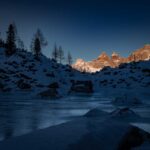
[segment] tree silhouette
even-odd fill
[[[39,37],[35,38],[34,42],[33,51],[34,54],[37,59],[38,59],[40,54],[41,54],[41,43],[39,38],[37,38]]]
[[[67,64],[71,66],[73,62],[73,59],[70,53],[71,52],[68,52],[67,59]]]
[[[14,24],[10,24],[8,28],[7,34],[6,47],[6,48],[5,52],[7,56],[9,56],[15,53],[16,51],[16,42],[15,44],[16,38],[15,29],[13,25]]]
[[[58,52],[59,54],[57,46],[55,43],[54,48],[52,52],[52,59],[54,59],[57,63],[58,59]]]
[[[59,46],[58,53],[58,57],[59,63],[63,63],[62,62],[64,59],[64,52],[61,46]]]
[[[39,29],[38,28],[35,34],[35,38],[39,38],[41,45],[41,47],[44,47],[48,45],[48,43],[43,35],[42,31]]]
[[[5,47],[5,43],[1,37],[0,40],[0,47],[4,47],[3,48]],[[1,31],[0,34],[1,36]]]
[[[37,29],[36,33],[35,33],[33,38],[31,42],[31,47],[30,45],[31,50],[34,54],[36,57],[37,58],[39,58],[39,56],[42,52],[42,47],[48,46],[46,45],[48,44],[43,35],[43,34],[40,29]]]

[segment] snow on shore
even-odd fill
[[[91,113],[87,113],[85,116],[69,122],[59,125],[36,131],[30,134],[25,135],[0,142],[0,149],[3,150],[28,150],[26,149],[33,150],[84,150],[82,149],[91,150],[100,150],[98,149],[106,150],[110,150],[121,149],[124,145],[125,144],[129,146],[131,146],[134,142],[134,146],[140,146],[143,142],[148,140],[148,138],[149,134],[138,128],[131,125],[127,122],[122,122],[116,119],[114,119],[110,117],[103,117],[103,113],[99,111],[95,112],[98,113],[97,116],[93,116],[89,115]],[[130,141],[130,137],[134,137],[136,141]],[[112,114],[108,114],[109,116]]]

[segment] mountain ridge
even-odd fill
[[[82,72],[89,72],[91,73],[96,72],[101,70],[105,67],[109,67],[114,68],[119,66],[120,64],[134,62],[146,60],[150,60],[150,44],[146,44],[148,45],[144,45],[144,47],[136,50],[131,53],[128,57],[121,57],[118,53],[114,52],[110,55],[112,56],[107,55],[107,53],[106,52],[102,52],[97,58],[87,62],[82,59],[81,58],[76,60],[75,64],[72,65],[73,68]]]

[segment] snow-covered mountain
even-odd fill
[[[125,63],[134,62],[132,61],[149,60],[150,58],[150,45],[145,45],[144,47],[135,51],[130,55],[128,56],[130,57],[124,58],[122,57],[118,54],[114,52],[112,54],[110,58],[104,51],[97,59],[95,59],[91,61],[87,62],[82,59],[77,59],[76,63],[72,65],[73,68],[80,71],[85,72],[94,72],[99,71],[104,68],[104,67],[109,66],[113,68],[118,67],[120,64]]]
[[[150,88],[150,61],[138,61],[140,62],[135,62],[125,63],[120,65],[116,68],[106,67],[101,70],[101,71],[96,73],[95,76],[98,76],[94,79],[96,79],[95,83],[97,83],[98,81],[99,86],[103,88],[106,87],[109,89],[112,87],[112,88],[123,89],[121,88],[132,89],[137,88],[138,90],[138,87],[145,88],[145,90]]]
[[[77,76],[82,79],[82,74],[79,72],[71,68],[70,66],[66,65],[62,65],[57,63],[53,60],[48,58],[43,55],[41,55],[39,60],[35,59],[34,55],[30,52],[19,50],[13,55],[8,57],[9,56],[5,56],[5,49],[0,48],[0,91],[7,92],[7,91],[26,90],[32,90],[38,92],[46,90],[51,88],[56,89],[57,87],[57,91],[60,95],[63,93],[63,95],[67,93],[69,91],[71,84],[71,80],[75,77],[73,76]],[[54,94],[56,91],[53,91]],[[61,89],[60,91],[58,90]]]
[[[5,55],[5,49],[0,49],[0,94],[4,92],[6,94],[10,92],[15,95],[19,91],[26,94],[34,93],[30,96],[40,96],[50,98],[55,98],[68,95],[72,92],[81,93],[86,93],[86,99],[87,95],[93,92],[101,93],[105,92],[109,98],[110,95],[116,98],[112,103],[108,103],[107,97],[98,97],[99,102],[104,99],[105,102],[99,103],[100,106],[90,111],[82,117],[78,117],[77,119],[55,126],[46,129],[34,131],[35,132],[0,142],[0,149],[11,150],[9,149],[24,150],[28,149],[37,150],[39,147],[46,150],[49,149],[55,150],[56,149],[93,149],[93,145],[96,145],[95,149],[118,149],[122,150],[126,147],[127,143],[131,148],[142,144],[143,149],[148,148],[149,150],[150,144],[145,142],[149,141],[149,127],[148,132],[141,129],[140,125],[136,125],[140,127],[138,128],[130,124],[135,122],[139,123],[144,122],[149,123],[148,118],[142,117],[126,106],[131,107],[143,102],[145,97],[149,97],[150,81],[150,60],[126,63],[122,64],[115,68],[109,67],[110,66],[103,68],[100,72],[90,73],[80,72],[66,65],[62,65],[53,60],[41,55],[37,60],[32,53],[25,51],[17,50],[16,53],[9,57]],[[114,111],[108,112],[102,111],[101,108],[106,109],[108,104],[111,110],[111,104],[115,103],[116,106],[121,104],[126,107],[113,110]],[[111,63],[110,59],[104,52],[98,59],[107,65]],[[124,94],[127,90],[128,100],[126,96],[117,98],[118,95],[121,94],[121,90]],[[116,60],[122,59],[115,52],[112,59]],[[143,98],[138,100],[137,99],[137,92]],[[69,105],[65,102],[67,110]],[[79,61],[85,65],[84,61]],[[54,103],[52,105],[55,109],[58,107],[54,107]],[[90,94],[91,98],[90,100],[93,101],[92,97]],[[115,134],[117,138],[113,138]],[[77,103],[82,104],[77,101]],[[81,109],[83,109],[81,104]],[[72,99],[68,99],[68,101]]]
[[[82,93],[80,92],[87,93],[97,92],[104,88],[113,89],[142,87],[148,89],[149,89],[150,85],[150,61],[142,61],[126,63],[122,64],[115,68],[109,67],[105,67],[99,72],[94,73],[90,73],[80,72],[67,65],[58,64],[53,60],[48,58],[43,55],[41,55],[38,61],[31,52],[19,50],[13,55],[9,57],[5,55],[4,49],[0,49],[0,92],[15,92],[19,90],[32,91],[35,95],[39,95],[43,97],[55,97],[64,96],[73,92]],[[101,66],[110,66],[112,63],[112,58],[117,66],[122,59],[122,58],[115,53],[113,53],[111,60],[104,52],[98,59],[91,62],[87,63],[82,60],[79,60],[79,64],[88,65],[88,67],[94,66],[92,70],[97,69]],[[147,56],[144,55],[144,59],[146,60]],[[139,54],[141,51],[139,49]]]

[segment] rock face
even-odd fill
[[[129,62],[134,61],[147,60],[149,60],[150,58],[150,45],[145,45],[144,47],[132,53],[128,58],[128,60]]]
[[[119,66],[121,64],[125,63],[141,61],[146,60],[150,60],[150,45],[145,45],[144,47],[135,51],[130,55],[126,58],[122,58],[124,57],[118,56],[120,55],[114,52],[112,54],[110,58],[104,51],[97,59],[95,59],[91,61],[87,62],[82,59],[77,59],[76,63],[72,65],[73,68],[80,71],[85,72],[94,72],[99,71],[105,67],[109,66],[110,67],[114,68]]]
[[[83,71],[88,71],[90,66],[89,66],[87,62],[86,62],[82,59],[77,59],[76,62],[76,64],[74,64],[74,68],[80,68],[80,71],[85,72]]]
[[[77,59],[76,63],[72,65],[72,67],[82,72],[95,72],[101,70],[98,68],[102,68],[101,67],[102,63],[101,65],[98,60],[98,63],[97,60],[94,60],[90,62],[86,62],[82,59]]]
[[[126,59],[122,57],[118,54],[114,52],[113,52],[111,56],[112,63],[113,63],[112,67],[116,67],[120,65],[122,63],[124,63],[128,61]]]

